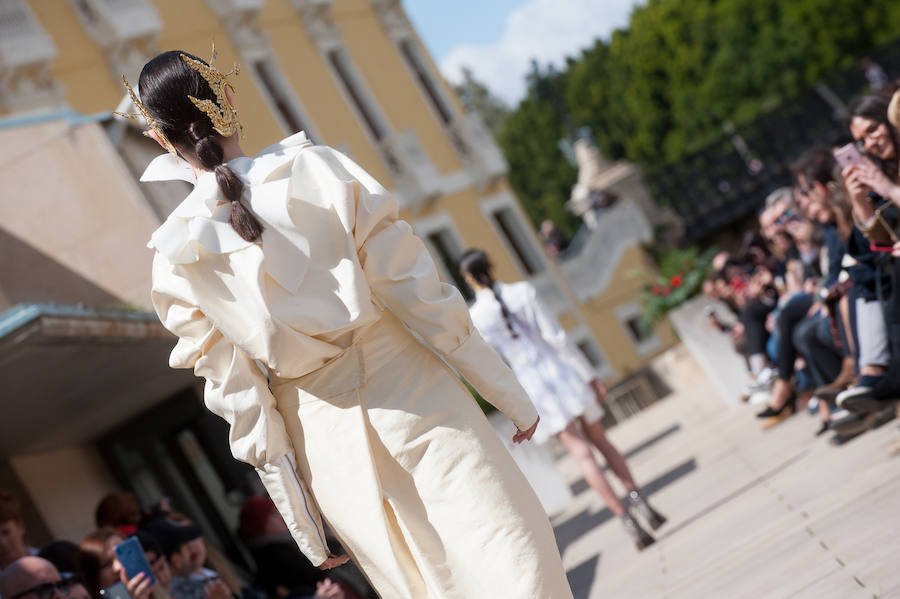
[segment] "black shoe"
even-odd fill
[[[883,377],[879,376],[863,375],[855,386],[849,388],[837,395],[836,402],[839,407],[855,413],[867,413],[881,410],[886,405],[881,400],[875,399],[872,395],[873,390],[881,381]]]
[[[639,525],[627,512],[621,516],[621,520],[626,530],[635,542],[636,548],[640,551],[655,543],[655,539],[643,529]]]
[[[780,409],[775,409],[770,406],[768,406],[761,412],[756,415],[757,418],[769,418],[782,415],[787,409],[788,413],[794,412],[794,398],[790,398]]]
[[[817,437],[822,435],[827,432],[830,428],[829,422],[825,421],[824,420],[821,424],[819,429],[815,432],[815,436]]]
[[[656,530],[664,524],[667,520],[664,516],[655,510],[638,491],[633,491],[629,493],[629,500],[632,507],[637,509],[641,516],[648,524],[652,530]]]

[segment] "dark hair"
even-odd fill
[[[112,492],[103,497],[96,507],[95,514],[95,522],[98,528],[137,525],[141,521],[142,511],[137,497],[134,493],[126,492]]]
[[[80,575],[80,570],[83,560],[80,547],[76,544],[67,540],[57,540],[52,542],[40,549],[38,556],[52,563],[60,573],[76,573]]]
[[[491,273],[492,266],[487,255],[483,250],[473,248],[465,251],[461,258],[459,268],[462,273],[471,275],[478,283],[491,290],[501,309],[502,315],[511,336],[516,339],[519,336],[512,326],[512,315],[496,288],[497,284]]]
[[[230,224],[243,239],[253,242],[259,238],[264,228],[241,199],[244,188],[244,184],[231,168],[224,164],[224,155],[221,143],[222,136],[215,131],[209,117],[193,104],[188,96],[203,100],[217,101],[212,89],[202,75],[192,68],[181,58],[181,54],[207,64],[202,59],[182,51],[169,51],[158,55],[145,64],[139,78],[139,91],[141,100],[153,116],[163,132],[178,150],[195,156],[206,170],[214,172],[221,193],[231,204]]]
[[[886,97],[880,93],[862,96],[853,101],[848,110],[848,119],[847,124],[848,128],[854,117],[859,117],[875,121],[886,126],[894,147],[895,157],[891,160],[884,160],[876,156],[869,156],[882,170],[888,177],[895,181],[898,179],[898,161],[900,161],[900,137],[897,130],[888,120],[888,107],[890,103],[890,96]]]
[[[24,523],[21,511],[20,503],[17,497],[11,493],[5,490],[0,490],[0,523],[12,520],[17,522]]]
[[[836,171],[837,164],[831,150],[822,146],[816,146],[804,152],[791,166],[791,171],[796,178],[802,175],[808,186],[815,182],[825,185],[831,182],[837,182]]]

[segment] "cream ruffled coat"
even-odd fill
[[[316,565],[329,555],[322,526],[323,517],[384,598],[571,598],[549,522],[530,488],[460,380],[408,330],[414,331],[520,428],[529,428],[537,414],[509,369],[473,328],[465,303],[456,289],[439,281],[431,257],[406,222],[399,220],[397,202],[373,179],[347,157],[327,147],[312,146],[301,132],[253,157],[228,162],[248,186],[245,198],[266,227],[260,242],[245,242],[227,224],[230,205],[220,203],[214,175],[206,172],[195,181],[187,164],[168,155],[153,160],[141,180],[185,179],[196,187],[154,234],[153,303],[164,325],[180,338],[170,357],[171,367],[190,368],[206,379],[205,404],[230,423],[230,444],[235,457],[255,467],[303,553]]]

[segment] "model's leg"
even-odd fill
[[[585,418],[580,418],[583,428],[592,442],[599,450],[610,467],[626,488],[631,506],[646,520],[651,528],[655,530],[664,524],[667,519],[652,507],[637,486],[635,481],[624,457],[606,436],[601,421],[586,422]]]
[[[590,440],[597,448],[603,456],[610,468],[621,482],[629,493],[638,489],[624,457],[612,443],[608,439],[605,434],[604,428],[599,420],[597,421],[588,423],[581,419],[584,430]]]
[[[569,452],[576,459],[589,486],[601,496],[611,511],[621,519],[624,527],[635,543],[637,548],[641,550],[656,541],[631,517],[624,505],[609,484],[594,456],[591,443],[584,435],[579,425],[579,419],[569,423],[565,429],[556,435]]]
[[[622,516],[626,511],[624,506],[608,482],[594,456],[590,444],[579,429],[577,420],[572,422],[561,432],[557,436],[578,464],[589,486],[599,494],[613,513],[618,516]]]

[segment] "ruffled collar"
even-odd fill
[[[237,251],[255,243],[241,238],[228,223],[230,204],[220,204],[220,194],[214,172],[205,172],[195,178],[193,169],[187,161],[169,154],[164,154],[152,160],[139,180],[144,181],[183,180],[194,184],[194,189],[172,212],[166,220],[152,235],[147,247],[154,248],[174,264],[188,264],[198,261],[200,245],[207,251],[219,254]],[[284,165],[290,164],[302,149],[312,145],[303,131],[262,150],[256,157],[238,157],[226,163],[254,192],[247,195],[251,209],[267,223],[261,241],[267,248],[265,269],[280,285],[294,292],[305,274],[294,259],[292,265],[287,256],[300,250],[308,259],[309,249],[305,239],[297,234],[289,216],[287,207],[290,177],[276,176]]]

